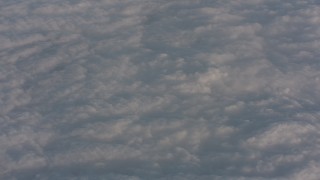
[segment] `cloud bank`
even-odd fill
[[[164,180],[197,179],[201,180],[214,179],[240,180],[261,179],[317,179],[320,175],[319,165],[320,75],[319,53],[320,43],[320,6],[316,1],[232,0],[227,2],[219,0],[215,1],[173,0],[152,1],[140,0],[56,1],[0,1],[0,179],[33,179],[38,180],[61,179],[130,179],[134,180],[145,179]]]

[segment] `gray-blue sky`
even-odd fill
[[[320,6],[316,1],[308,0],[285,1],[265,0],[196,1],[192,0],[149,1],[145,0],[54,1],[0,1],[0,177],[6,179],[116,179],[204,179],[302,179],[315,180],[320,176],[319,131],[320,75],[319,71],[320,25]]]

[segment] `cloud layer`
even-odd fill
[[[18,1],[0,3],[0,179],[34,179],[38,180],[61,179],[156,179],[197,179],[201,180],[214,179],[302,179],[315,180],[320,176],[319,163],[320,115],[319,111],[320,95],[319,51],[320,45],[320,5],[314,0],[301,1],[247,0],[216,1],[172,0],[155,1],[137,0],[61,1]]]

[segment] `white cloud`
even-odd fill
[[[306,125],[302,125],[294,123],[289,123],[291,124],[280,124],[273,127],[263,133],[258,136],[260,137],[254,137],[250,138],[247,142],[249,146],[257,147],[258,148],[263,150],[266,149],[271,149],[278,146],[291,147],[300,146],[298,145],[310,142],[310,137],[317,135],[318,130],[317,128],[313,126],[308,124]]]
[[[103,0],[99,1],[31,1],[0,2],[0,103],[0,178],[5,179],[297,179],[315,179],[318,175],[319,122],[320,78],[318,61],[319,53],[319,4],[313,1],[302,1],[232,0],[227,2],[213,1],[148,1],[144,0],[130,1]]]
[[[293,179],[299,180],[301,179],[305,179],[316,180],[319,176],[320,174],[319,170],[319,166],[317,162],[311,161],[304,170],[303,168],[302,170],[291,177]]]

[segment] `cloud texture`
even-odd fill
[[[269,0],[233,0],[227,1],[163,0],[159,1],[135,0],[62,1],[14,0],[16,1],[0,1],[0,178],[13,180],[26,179],[39,180],[60,179],[64,180],[79,179],[128,179],[132,180],[149,179],[159,180],[170,179],[176,180],[189,179],[207,180],[300,179],[316,180],[320,175],[320,130],[320,63],[320,3],[312,0],[281,1]]]

